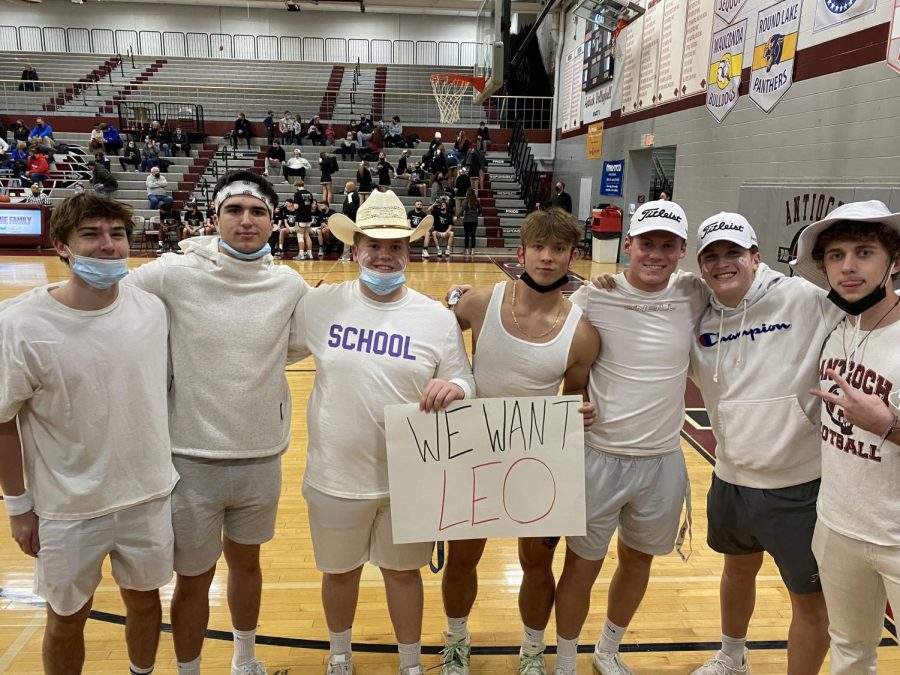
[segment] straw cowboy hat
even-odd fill
[[[374,192],[358,209],[356,222],[342,214],[334,214],[329,218],[328,226],[333,235],[345,244],[353,245],[354,234],[359,233],[377,239],[392,239],[408,237],[411,242],[424,236],[433,226],[433,217],[429,215],[414,230],[410,228],[406,210],[399,198],[392,190],[383,192]]]

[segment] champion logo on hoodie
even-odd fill
[[[719,333],[715,332],[705,333],[701,334],[698,338],[698,343],[703,347],[711,347],[721,342],[723,343],[733,341],[743,337],[750,337],[751,341],[755,341],[757,336],[776,331],[789,330],[792,324],[786,323],[775,323],[769,324],[763,323],[758,327],[751,327],[739,332],[724,335],[720,338]]]

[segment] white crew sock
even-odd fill
[[[407,644],[398,643],[398,648],[400,659],[400,668],[410,668],[419,665],[421,661],[421,640],[415,643]]]
[[[467,625],[468,619],[468,615],[463,617],[457,618],[447,617],[447,623],[448,627],[447,632],[447,639],[452,642],[465,639],[468,634]]]
[[[199,656],[192,661],[185,663],[179,662],[177,663],[178,675],[200,675],[200,665],[201,657]]]
[[[619,651],[619,647],[627,629],[627,626],[621,627],[613,623],[607,617],[598,645],[598,650],[615,653]]]
[[[528,654],[536,654],[544,651],[544,635],[545,631],[542,629],[534,629],[524,625],[524,631],[522,647],[523,653]]]
[[[141,668],[135,665],[131,662],[129,662],[129,669],[130,675],[149,675],[153,672],[154,666],[152,665],[148,668]]]
[[[352,627],[340,633],[334,633],[329,630],[330,649],[330,653],[334,655],[341,654],[351,654],[352,631]]]
[[[236,667],[251,663],[255,660],[255,647],[256,629],[247,631],[243,631],[233,628],[232,630],[234,638],[234,652],[232,665]]]
[[[721,633],[722,652],[730,658],[735,666],[739,667],[743,664],[744,656],[744,651],[746,644],[746,636],[742,638],[734,638]]]
[[[578,640],[578,637],[571,639],[564,639],[557,633],[557,651],[556,668],[565,671],[575,671],[576,667]]]

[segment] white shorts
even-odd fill
[[[398,571],[419,569],[430,562],[433,543],[393,544],[390,498],[370,499],[348,499],[330,496],[303,483],[302,493],[307,503],[311,536],[317,568],[322,572],[334,574],[349,572],[368,562],[377,567]]]
[[[223,535],[235,543],[246,545],[258,545],[273,539],[281,484],[281,455],[253,459],[217,460],[174,455],[173,462],[181,478],[173,491],[172,514],[175,536],[175,571],[184,576],[198,576],[213,567],[221,555],[223,548]]]
[[[585,464],[587,527],[585,536],[566,537],[567,547],[585,560],[599,560],[605,557],[613,534],[618,527],[620,540],[629,547],[649,555],[666,555],[673,550],[679,531],[679,522],[686,492],[689,488],[686,464],[681,450],[664,455],[642,458],[623,457],[585,448]]]
[[[103,560],[109,555],[111,562],[112,576],[121,588],[138,591],[150,591],[162,587],[172,579],[174,538],[172,526],[171,496],[167,496],[120,510],[100,517],[82,520],[39,520],[39,554],[35,564],[34,592],[45,599],[55,613],[62,616],[69,616],[80,610],[92,596],[101,581]]]

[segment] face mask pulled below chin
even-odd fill
[[[381,272],[362,267],[360,269],[360,281],[372,292],[380,296],[385,296],[389,295],[404,285],[406,281],[404,269],[394,272]]]
[[[71,256],[71,270],[86,283],[97,290],[105,290],[122,280],[128,273],[126,258],[112,259],[100,259],[76,255],[68,249]]]
[[[882,284],[865,296],[855,301],[849,301],[845,299],[832,287],[826,298],[844,312],[852,316],[858,316],[864,312],[877,304],[887,296],[886,284],[890,276],[890,266],[882,280]]]
[[[256,260],[270,253],[272,249],[268,243],[256,251],[249,253],[244,253],[231,246],[221,238],[218,245],[233,257],[239,259],[239,260],[250,261]]]

